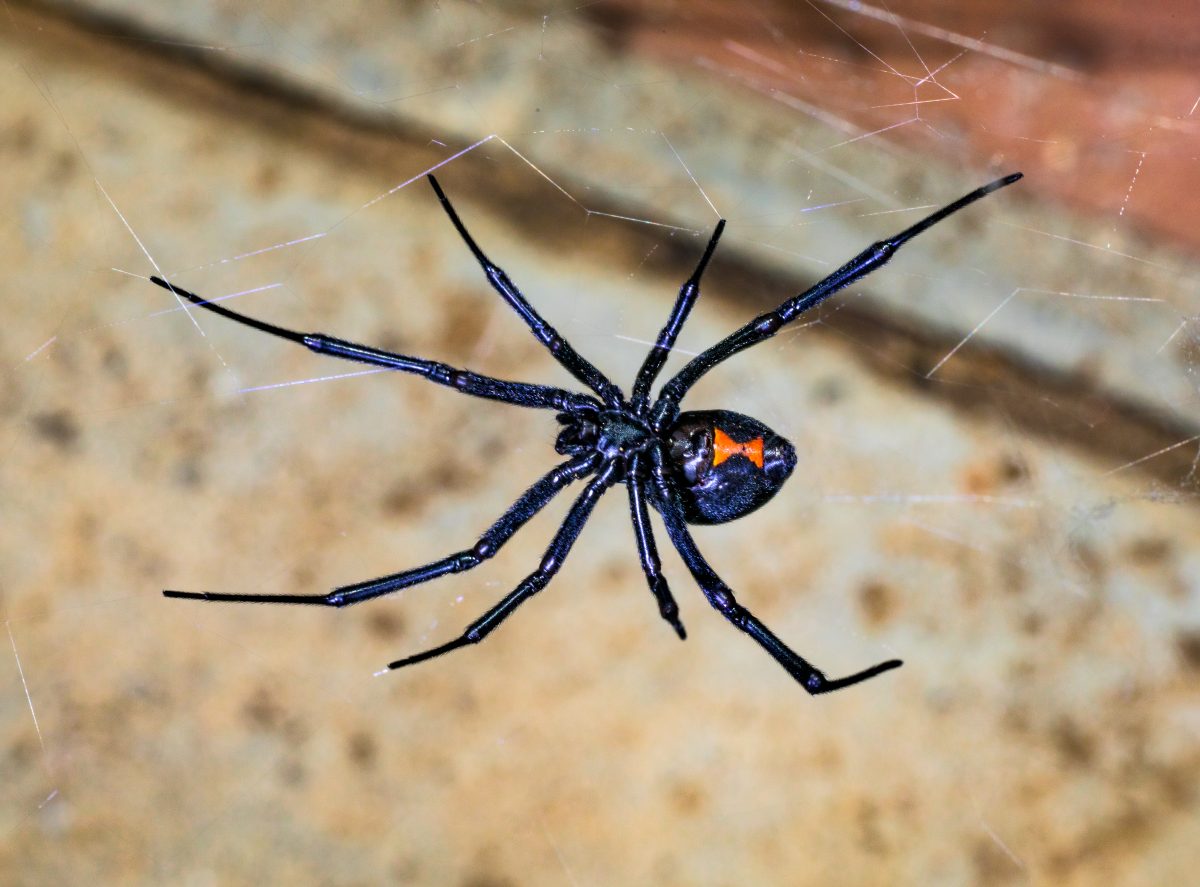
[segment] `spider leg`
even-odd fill
[[[645,499],[644,479],[639,472],[639,457],[635,457],[632,462],[627,479],[631,516],[641,564],[652,593],[657,601],[662,618],[672,626],[681,640],[686,639],[686,632],[680,619],[678,606],[662,573],[661,564],[655,543]]]
[[[901,660],[890,660],[846,677],[831,679],[805,659],[791,649],[751,612],[739,604],[732,591],[714,571],[697,548],[687,526],[681,507],[663,474],[659,463],[653,475],[662,507],[661,511],[669,537],[710,603],[736,627],[749,635],[797,680],[811,696],[826,693],[864,681],[901,665]]]
[[[652,424],[658,431],[677,414],[679,403],[687,392],[705,373],[732,356],[775,335],[782,327],[844,288],[881,267],[909,240],[963,208],[995,191],[1019,180],[1023,174],[1014,173],[983,186],[965,195],[890,238],[872,244],[855,257],[806,291],[784,302],[774,310],[759,316],[691,360],[662,388],[652,413]]]
[[[471,395],[522,406],[553,409],[571,413],[596,409],[599,405],[589,396],[554,387],[502,380],[451,367],[442,363],[380,350],[318,333],[303,333],[274,325],[242,314],[217,303],[207,301],[196,294],[152,275],[151,282],[208,310],[246,326],[302,345],[315,352],[399,371],[412,373]]]
[[[547,549],[537,570],[530,574],[509,594],[468,627],[458,638],[436,647],[390,663],[387,668],[394,670],[436,657],[464,646],[480,642],[514,612],[518,606],[544,588],[561,567],[562,563],[590,516],[597,501],[616,480],[616,463],[609,462],[578,497]]]
[[[337,588],[326,594],[291,595],[287,594],[270,594],[262,595],[166,590],[162,593],[167,597],[210,601],[303,604],[343,607],[381,596],[447,575],[472,569],[491,557],[526,523],[552,500],[567,485],[594,470],[600,457],[593,453],[564,462],[528,488],[480,538],[474,546],[428,564],[386,576]]]
[[[699,294],[700,280],[723,232],[725,220],[721,219],[717,224],[702,256],[692,275],[682,286],[666,323],[660,332],[655,344],[646,356],[637,376],[632,392],[631,403],[635,412],[641,412],[647,405],[651,386],[661,370]]]
[[[579,354],[552,326],[541,317],[503,270],[494,264],[483,252],[468,231],[434,176],[429,174],[428,179],[443,208],[461,237],[481,266],[490,285],[526,323],[534,335],[573,376],[593,390],[609,406],[615,408],[623,402],[621,391],[590,362]]]

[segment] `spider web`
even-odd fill
[[[0,872],[4,882],[800,883],[930,882],[1183,883],[1195,865],[1200,559],[1196,546],[1199,364],[1195,202],[1200,89],[1178,60],[1195,57],[1173,3],[1131,13],[1123,4],[763,3],[358,3],[330,12],[266,1],[231,5],[21,2],[5,7],[2,149],[11,186],[0,392],[0,616],[4,621]],[[834,676],[899,656],[903,670],[815,701],[707,606],[654,524],[690,639],[681,646],[658,617],[637,564],[623,490],[605,497],[559,577],[484,644],[402,673],[373,676],[384,663],[451,638],[530,572],[580,486],[562,495],[483,568],[344,611],[164,602],[159,589],[311,593],[428,561],[464,547],[555,461],[552,418],[313,355],[172,300],[146,280],[155,273],[254,316],[525,381],[574,385],[491,292],[421,178],[433,169],[479,242],[577,349],[626,388],[719,217],[729,225],[667,374],[740,323],[819,279],[860,249],[986,181],[1019,168],[1027,178],[921,235],[886,268],[702,380],[684,406],[734,409],[762,420],[798,445],[797,474],[766,509],[726,526],[696,529],[697,543],[746,604],[800,653]]]

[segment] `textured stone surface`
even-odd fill
[[[247,313],[511,376],[563,383],[567,378],[496,301],[422,182],[369,202],[458,149],[262,95],[148,50],[17,10],[1,45],[0,148],[12,209],[0,224],[5,266],[0,333],[0,601],[12,656],[0,656],[0,880],[5,883],[642,884],[1021,883],[1184,884],[1197,864],[1195,774],[1200,766],[1200,518],[1188,491],[1093,450],[1023,428],[1002,405],[1003,367],[972,409],[914,382],[906,356],[861,347],[831,321],[786,333],[706,378],[689,404],[732,407],[762,419],[798,444],[802,461],[785,491],[755,516],[695,534],[719,571],[768,625],[832,674],[900,655],[906,667],[854,690],[815,701],[706,606],[673,553],[664,556],[690,635],[682,645],[658,618],[638,569],[621,491],[606,498],[558,580],[482,646],[401,674],[371,677],[386,661],[448,638],[530,570],[567,505],[557,502],[483,569],[344,612],[164,602],[159,589],[313,591],[425,561],[467,543],[552,462],[553,417],[470,401],[416,380],[383,374],[248,391],[356,370],[197,313],[192,321],[139,276],[154,270],[138,242],[184,285],[213,296],[280,284],[234,300]],[[629,381],[705,236],[588,216],[506,149],[486,145],[445,168],[441,178],[479,239],[576,346],[619,380]],[[755,220],[745,208],[679,347],[695,352],[741,321],[774,271],[756,276],[734,233]],[[261,5],[263,27],[292,58],[307,44]],[[884,292],[913,271],[898,260],[871,285]],[[836,262],[878,231],[874,228],[820,255]],[[986,228],[987,209],[942,244]],[[318,234],[292,247],[226,260]]]

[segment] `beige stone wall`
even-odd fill
[[[143,278],[158,269],[205,295],[232,294],[248,314],[512,377],[566,385],[568,379],[493,296],[423,182],[395,187],[489,135],[438,173],[478,239],[585,355],[627,385],[720,210],[730,227],[679,348],[693,353],[882,235],[1018,159],[871,135],[849,151],[807,150],[839,141],[830,124],[704,60],[731,48],[712,21],[697,31],[713,44],[665,54],[624,19],[518,4],[507,11],[449,2],[345,7],[14,4],[0,34],[0,146],[5,196],[0,343],[0,882],[7,884],[1184,884],[1196,866],[1200,709],[1200,514],[1195,507],[1195,264],[1189,243],[1087,206],[1045,199],[1056,156],[1020,156],[1028,180],[930,233],[819,317],[736,359],[701,384],[688,403],[754,414],[798,444],[801,464],[783,493],[753,517],[695,534],[717,569],[773,630],[833,675],[897,655],[903,670],[815,701],[706,605],[660,531],[660,545],[690,636],[682,645],[659,619],[638,568],[622,490],[604,500],[560,577],[483,645],[403,673],[373,676],[385,663],[451,637],[531,570],[567,506],[556,502],[482,569],[345,611],[164,601],[161,588],[310,593],[427,561],[465,546],[553,461],[553,417],[469,400],[411,378],[357,371],[198,312],[188,317]],[[965,63],[1007,65],[1009,96],[1065,78],[972,52]],[[680,38],[696,20],[680,6],[655,26]],[[1113,115],[1151,112],[1126,90],[1105,105]],[[1016,117],[1022,139],[1043,130]]]

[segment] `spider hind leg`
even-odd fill
[[[464,646],[478,643],[494,630],[524,602],[546,587],[559,569],[590,516],[597,501],[616,480],[616,464],[609,462],[588,485],[576,500],[547,549],[539,567],[504,598],[471,624],[460,636],[446,643],[390,663],[386,668],[394,670],[428,660]]]
[[[686,631],[679,617],[679,609],[661,569],[661,563],[650,524],[644,486],[645,480],[641,475],[639,463],[641,457],[634,457],[627,480],[630,504],[630,512],[642,568],[652,593],[658,603],[660,615],[675,631],[681,641],[686,639]]]
[[[669,489],[658,465],[655,469],[654,480],[662,505],[662,516],[671,540],[711,605],[723,615],[736,627],[751,637],[798,681],[811,696],[826,693],[859,683],[902,665],[901,660],[889,660],[843,678],[831,679],[789,647],[752,613],[739,603],[731,590],[709,565],[694,543],[683,516],[682,506]]]
[[[164,590],[165,597],[208,601],[297,604],[342,607],[365,601],[436,579],[442,576],[472,569],[493,556],[511,537],[548,504],[564,487],[594,470],[598,463],[596,456],[577,457],[558,466],[529,487],[479,538],[474,546],[427,564],[378,578],[339,587],[325,594],[250,594]]]

